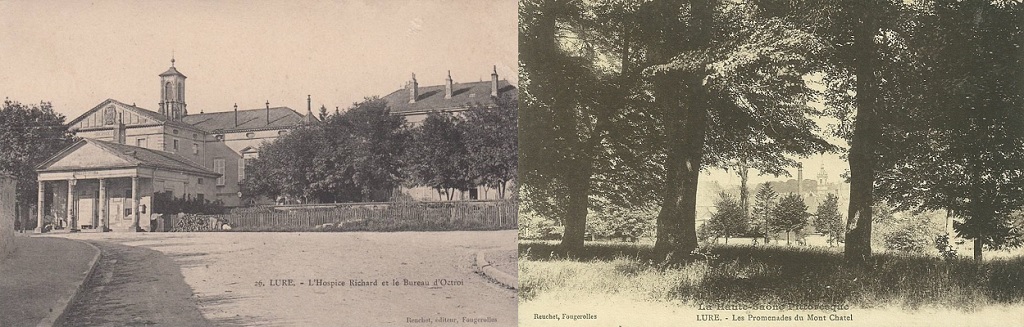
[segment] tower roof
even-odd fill
[[[180,76],[183,78],[187,78],[187,77],[175,69],[174,64],[175,60],[172,58],[171,62],[171,66],[168,70],[163,73],[162,72],[159,76],[163,77],[164,76],[173,76],[175,75]]]

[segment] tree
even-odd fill
[[[595,197],[625,207],[640,207],[650,203],[658,178],[648,178],[659,170],[660,165],[649,160],[659,157],[656,142],[650,142],[647,118],[652,114],[639,109],[648,102],[643,89],[632,87],[641,83],[636,54],[636,23],[631,15],[638,5],[632,1],[603,1],[534,0],[520,2],[520,131],[519,178],[524,206],[545,216],[554,217],[565,226],[561,246],[568,251],[582,250],[589,210]]]
[[[807,220],[810,215],[807,211],[807,207],[804,202],[803,198],[799,195],[790,193],[780,199],[779,203],[774,209],[772,213],[772,219],[770,222],[771,226],[774,231],[787,233],[787,245],[790,245],[790,233],[804,228],[807,224]]]
[[[264,143],[260,148],[260,155],[246,166],[248,178],[243,181],[243,192],[254,195],[262,195],[272,198],[285,197],[306,202],[355,202],[386,201],[402,180],[403,160],[409,137],[404,118],[390,114],[388,107],[383,100],[374,97],[355,104],[344,113],[331,115],[319,123],[299,127],[269,143]]]
[[[437,190],[440,201],[442,194],[446,195],[447,200],[452,200],[456,190],[465,190],[470,188],[474,185],[471,170],[472,165],[467,147],[467,140],[461,129],[462,119],[450,113],[439,113],[433,112],[428,115],[421,125],[413,131],[413,139],[409,154],[409,171],[415,184],[432,187]]]
[[[38,104],[26,105],[16,101],[5,100],[0,111],[0,172],[12,175],[16,178],[16,200],[18,204],[19,219],[27,213],[27,206],[37,203],[38,185],[35,167],[61,150],[71,145],[76,139],[66,128],[63,115],[55,112],[49,102],[42,102]],[[34,223],[30,222],[26,226],[30,226]]]
[[[472,171],[473,178],[483,184],[495,187],[498,191],[499,198],[505,199],[507,184],[516,180],[518,165],[518,103],[517,99],[501,99],[498,106],[492,108],[486,107],[474,108],[466,112],[464,125],[465,140]]]
[[[847,218],[847,231],[844,255],[848,262],[863,265],[871,255],[871,242],[872,206],[875,200],[874,183],[879,166],[878,156],[886,150],[878,143],[887,139],[882,135],[892,120],[887,116],[903,107],[897,105],[900,97],[888,91],[899,89],[891,83],[896,80],[889,73],[899,65],[893,62],[901,56],[889,55],[902,47],[901,36],[907,26],[915,25],[899,18],[912,3],[892,0],[797,1],[783,0],[758,0],[766,16],[777,17],[794,22],[823,40],[826,46],[817,59],[821,61],[826,89],[826,104],[828,113],[840,119],[841,125],[835,131],[836,135],[845,139],[850,145],[847,155],[850,166],[850,200]]]
[[[770,232],[770,222],[776,205],[775,201],[777,194],[773,189],[768,181],[759,186],[755,198],[755,202],[752,215],[751,214],[752,221],[750,225],[760,233],[763,233],[764,243],[768,245]]]
[[[310,187],[314,181],[315,161],[319,151],[323,148],[322,144],[323,138],[322,130],[317,126],[308,125],[295,128],[288,133],[279,137],[272,142],[263,143],[260,147],[260,156],[248,161],[246,167],[246,177],[243,181],[242,192],[250,196],[265,196],[271,199],[282,197],[299,200],[305,202],[322,197],[323,190]]]
[[[842,242],[845,235],[845,228],[839,208],[838,203],[838,198],[835,194],[829,193],[823,202],[818,206],[816,214],[814,218],[814,224],[817,231],[826,235],[830,246]]]
[[[788,153],[802,155],[833,150],[816,132],[818,127],[807,117],[818,114],[806,104],[813,93],[802,78],[814,68],[810,59],[820,47],[812,34],[801,31],[781,20],[760,18],[756,6],[729,4],[711,0],[683,1],[651,1],[647,7],[648,18],[644,22],[649,30],[661,32],[648,41],[649,73],[656,105],[660,111],[666,149],[665,170],[655,256],[671,259],[676,252],[685,256],[696,247],[695,224],[696,188],[700,172],[707,167],[720,167],[743,156],[750,166],[764,173],[778,174],[796,162],[784,156]]]
[[[355,201],[376,202],[389,200],[393,190],[398,187],[405,177],[401,169],[407,165],[404,160],[411,136],[405,125],[406,121],[402,116],[392,115],[386,101],[376,97],[371,97],[358,102],[342,114],[332,116],[319,127],[323,129],[325,147],[319,151],[316,174],[321,178],[314,186],[326,181],[335,183],[324,188],[332,191],[328,193],[342,200],[351,199],[354,193]]]
[[[917,33],[906,42],[916,64],[911,66],[920,96],[910,98],[913,102],[900,137],[909,141],[884,161],[878,184],[879,192],[900,210],[947,210],[960,219],[953,225],[960,237],[974,239],[974,258],[981,261],[983,248],[995,249],[1020,246],[1022,231],[1013,224],[1011,216],[1024,205],[1024,174],[1020,169],[1024,164],[1024,119],[1019,111],[1024,99],[1019,51],[1024,44],[1024,33],[1019,29],[1024,4],[1009,2],[977,1],[927,1],[917,13]]]
[[[746,232],[748,227],[748,219],[744,213],[740,203],[733,197],[725,192],[721,192],[718,199],[715,204],[716,211],[712,216],[707,223],[708,232],[716,238],[721,237],[725,237],[725,244],[728,244],[728,239],[732,236],[741,234]]]

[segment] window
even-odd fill
[[[202,185],[203,183],[203,178],[197,178],[197,183],[198,185]]]
[[[192,151],[194,155],[198,155],[199,153],[199,145],[197,143],[193,143],[192,147]]]
[[[225,186],[225,178],[224,174],[225,170],[225,160],[221,158],[213,159],[214,172],[221,174],[217,179],[216,186]]]
[[[221,135],[219,134],[215,136],[216,140],[221,141],[225,140],[224,139],[224,135]]]
[[[476,189],[470,189],[469,192],[469,199],[472,200],[477,200],[478,198],[478,190]]]
[[[147,139],[145,138],[138,138],[136,141],[136,146],[145,148],[146,146],[147,148]]]
[[[172,134],[177,135],[179,132],[180,131],[176,129],[172,129]]]
[[[255,137],[255,133],[251,132],[247,133],[246,132],[246,137],[251,139]]]
[[[245,175],[246,159],[244,158],[239,158],[237,162],[238,162],[238,181],[240,182],[245,179]]]
[[[192,134],[193,139],[197,139],[198,137],[199,136],[195,133]]]
[[[179,147],[178,146],[178,141],[179,140],[175,139],[173,141],[173,147],[172,145],[173,150],[177,151]]]
[[[288,133],[288,130],[281,130],[277,133],[280,135],[284,135]]]

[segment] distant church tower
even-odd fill
[[[174,65],[175,60],[171,58],[171,67],[166,71],[159,75],[161,78],[161,100],[159,106],[159,113],[169,117],[173,120],[179,121],[187,115],[186,104],[184,94],[184,84],[186,76],[177,71]]]

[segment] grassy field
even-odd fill
[[[559,251],[555,242],[535,241],[521,241],[519,247],[520,302],[526,303],[543,294],[557,294],[562,297],[611,295],[640,301],[669,303],[754,306],[796,304],[843,305],[855,308],[895,307],[909,309],[926,307],[955,309],[969,311],[988,305],[1021,303],[1024,298],[1024,258],[998,259],[976,264],[972,259],[945,261],[935,257],[893,254],[889,253],[876,254],[867,268],[845,266],[840,248],[736,245],[712,245],[705,249],[698,260],[684,264],[664,265],[651,258],[651,245],[609,242],[588,242],[585,255],[567,256]]]

